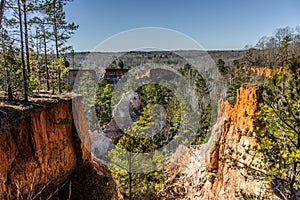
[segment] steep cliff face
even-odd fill
[[[42,196],[48,196],[53,193],[64,184],[70,183],[72,177],[76,176],[76,172],[84,174],[82,168],[89,168],[94,171],[97,178],[103,178],[107,183],[114,180],[108,171],[98,163],[93,162],[92,157],[89,151],[90,145],[90,141],[86,122],[83,112],[80,97],[75,97],[74,105],[78,108],[76,112],[80,120],[73,121],[71,96],[55,99],[54,98],[41,101],[36,100],[25,107],[19,107],[9,106],[1,108],[1,123],[6,125],[1,127],[0,136],[0,199],[4,199],[27,198],[28,194],[32,199],[39,191]],[[111,188],[112,193],[111,197],[118,195],[115,188]],[[77,182],[71,186],[76,187]]]
[[[233,106],[226,102],[220,101],[219,106],[218,120],[213,129],[211,138],[207,143],[200,146],[193,146],[189,148],[180,146],[172,159],[172,163],[169,171],[175,175],[167,181],[166,187],[161,194],[163,199],[230,199],[238,199],[237,194],[245,194],[267,195],[271,199],[273,198],[269,189],[268,183],[244,178],[245,170],[243,169],[234,168],[231,159],[243,162],[250,162],[246,152],[248,147],[255,145],[255,140],[245,133],[252,131],[255,126],[255,120],[254,116],[258,106],[258,96],[260,88],[257,86],[243,86],[239,89],[235,105]]]

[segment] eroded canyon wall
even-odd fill
[[[79,184],[74,177],[84,182],[85,173],[83,169],[89,169],[88,173],[93,174],[95,179],[102,180],[103,188],[109,186],[116,187],[112,176],[106,168],[98,163],[94,162],[91,154],[89,150],[90,146],[90,142],[88,128],[82,108],[81,97],[73,97],[73,103],[76,108],[75,113],[77,120],[73,121],[72,108],[72,97],[49,99],[30,103],[26,106],[17,108],[11,107],[0,109],[2,113],[0,137],[0,199],[22,199],[33,198],[36,194],[40,193],[48,196],[56,192],[62,185],[67,183],[72,185],[74,195],[75,194]],[[121,197],[117,188],[109,188],[111,199],[120,199]],[[88,184],[79,187],[93,187]],[[82,189],[80,194],[84,196],[84,189]],[[97,191],[101,190],[98,183]],[[92,188],[86,188],[91,193]],[[103,199],[101,196],[93,199]]]
[[[229,161],[232,159],[237,161],[246,162],[250,161],[248,157],[247,148],[252,147],[256,144],[255,139],[247,134],[253,130],[256,125],[255,114],[258,110],[260,86],[254,86],[244,85],[239,89],[235,104],[231,106],[228,102],[220,101],[219,106],[218,120],[212,131],[211,137],[207,143],[201,145],[188,148],[180,146],[172,159],[172,163],[170,166],[170,171],[173,176],[167,181],[164,189],[161,193],[162,199],[201,199],[205,200],[212,199],[217,199],[228,200],[237,199],[245,194],[255,195],[268,197],[268,199],[276,199],[272,194],[268,183],[247,178],[244,176],[246,172],[245,169],[234,168],[234,162]]]

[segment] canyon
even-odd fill
[[[17,109],[12,106],[5,106],[1,109],[0,160],[0,199],[14,199],[22,197],[33,197],[37,195],[44,197],[49,196],[74,199],[123,199],[114,178],[109,170],[98,160],[94,159],[90,152],[91,144],[87,126],[82,107],[82,97],[66,95],[64,97],[43,99]],[[248,162],[247,148],[253,147],[256,143],[255,139],[246,133],[254,131],[257,124],[255,117],[259,104],[261,87],[253,85],[243,85],[238,91],[234,106],[222,99],[219,101],[218,116],[217,122],[213,128],[210,140],[206,144],[192,146],[188,148],[180,145],[171,159],[168,169],[169,177],[160,193],[161,199],[239,199],[241,194],[247,195],[251,194],[265,197],[269,199],[277,199],[273,194],[268,182],[245,178],[245,169],[236,168],[228,160],[229,156],[235,160]],[[76,109],[72,109],[72,98],[73,105]],[[77,120],[73,120],[74,115]],[[59,191],[55,192],[58,187]]]

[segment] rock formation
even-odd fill
[[[24,107],[18,106],[4,106],[0,108],[1,126],[0,137],[0,199],[30,199],[39,194],[43,198],[52,196],[64,199],[71,197],[71,199],[82,199],[83,196],[87,199],[122,199],[113,178],[109,171],[99,163],[93,161],[92,156],[89,150],[90,146],[90,142],[87,125],[82,108],[81,97],[74,97],[73,103],[76,108],[75,114],[78,120],[73,121],[71,95],[63,98],[49,98],[41,100],[36,99]],[[91,183],[91,180],[97,181],[98,185]],[[85,182],[90,182],[90,184],[81,184]],[[90,173],[95,176],[89,177]],[[81,196],[77,194],[81,192]]]
[[[111,120],[107,126],[102,130],[90,132],[91,142],[91,150],[94,156],[100,159],[104,162],[107,151],[114,147],[112,143],[116,144],[124,132],[123,133],[123,129],[129,126],[142,114],[143,108],[137,93],[132,91],[123,94],[121,99],[115,107],[113,113]]]
[[[246,134],[254,129],[256,123],[254,115],[257,110],[259,101],[258,95],[260,90],[259,86],[249,86],[245,85],[239,89],[235,105],[233,106],[227,102],[219,101],[219,110],[217,123],[213,128],[211,137],[207,143],[199,146],[193,146],[189,148],[182,146],[178,148],[172,159],[169,171],[171,175],[165,185],[165,187],[161,193],[161,199],[201,199],[205,200],[212,199],[220,199],[229,200],[238,199],[238,194],[250,194],[268,196],[268,199],[276,199],[272,196],[268,183],[244,178],[245,170],[234,168],[232,163],[225,161],[230,157],[238,161],[242,161],[247,160],[246,148],[255,145],[255,140]]]
[[[123,129],[130,126],[141,114],[143,109],[137,93],[132,91],[128,92],[123,94],[121,99],[115,107],[113,111],[113,115],[111,120],[109,124],[103,129],[103,131],[106,137],[111,138],[116,143],[121,136],[123,132]]]

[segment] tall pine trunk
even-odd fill
[[[54,19],[53,27],[54,33],[55,46],[56,54],[56,59],[59,59],[59,52],[58,35],[58,24],[57,20],[58,16],[55,16]],[[58,69],[58,81],[59,93],[62,93],[61,76],[61,70],[59,66]],[[57,5],[56,0],[53,0],[53,9],[55,10],[57,9]]]
[[[44,52],[45,66],[46,78],[47,88],[48,92],[50,90],[49,77],[48,63],[47,48],[47,43],[45,27],[43,25],[43,38],[44,42],[43,40],[44,45],[43,43],[44,47]]]
[[[57,27],[56,25],[55,28],[55,38],[56,54],[56,59],[59,59],[59,53],[58,42]],[[59,93],[62,93],[61,76],[61,70],[59,65],[58,70],[58,79]]]
[[[23,71],[23,75],[24,91],[24,101],[27,102],[28,100],[28,92],[27,75],[26,66],[25,62],[24,51],[24,44],[23,31],[22,14],[21,9],[21,5],[20,0],[18,0],[18,12],[19,20],[20,30],[20,34],[21,52],[21,59]]]
[[[0,27],[1,27],[3,15],[4,15],[4,11],[6,2],[6,0],[1,0],[0,5]]]
[[[9,70],[6,70],[7,78],[7,87],[8,99],[9,101],[13,101],[14,100],[13,95],[12,89],[11,85],[10,74]]]
[[[30,57],[28,37],[28,31],[27,14],[27,9],[26,0],[22,0],[23,7],[24,23],[24,36],[25,42],[26,58],[26,63],[28,74],[32,73],[31,72],[30,63]]]

